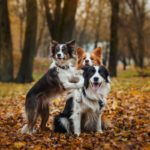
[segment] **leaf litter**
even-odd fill
[[[55,99],[51,102],[50,107],[50,113],[49,117],[48,126],[51,130],[48,132],[41,132],[39,129],[34,135],[21,134],[20,131],[21,128],[26,122],[23,115],[24,108],[25,96],[27,92],[33,84],[18,84],[10,83],[8,84],[4,83],[0,83],[0,145],[0,149],[34,149],[38,150],[45,149],[69,149],[75,150],[84,149],[93,150],[107,149],[105,150],[114,149],[129,150],[134,149],[134,150],[138,149],[149,150],[150,148],[150,83],[150,78],[133,77],[135,78],[119,78],[113,79],[112,84],[112,90],[108,98],[108,103],[106,108],[103,114],[103,120],[107,129],[102,132],[104,133],[83,133],[78,137],[74,135],[68,135],[55,133],[52,131],[53,125],[53,119],[55,115],[62,111],[65,104],[65,100],[61,97]],[[38,121],[37,126],[38,128],[39,123]]]

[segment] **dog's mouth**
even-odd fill
[[[59,58],[56,59],[60,60],[64,60],[64,58],[57,57]]]
[[[95,82],[91,83],[93,89],[96,90],[97,90],[101,87],[102,83],[103,82]]]
[[[86,63],[85,66],[89,67],[91,65],[88,63]]]
[[[56,59],[60,61],[65,60],[65,57],[56,57]]]

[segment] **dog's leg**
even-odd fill
[[[81,132],[81,113],[79,112],[76,113],[71,116],[71,118],[73,122],[74,133],[79,136]]]
[[[38,113],[38,102],[37,98],[33,96],[34,97],[30,97],[26,99],[25,107],[26,115],[28,123],[28,124],[23,127],[21,132],[23,133],[27,133],[31,134],[35,132],[34,127],[35,124],[37,119]]]
[[[77,89],[77,88],[82,88],[84,83],[84,80],[82,76],[76,76],[76,78],[78,78],[78,82],[76,83],[72,83],[71,80],[69,81],[68,80],[64,80],[62,82],[65,89]],[[73,77],[72,77],[73,78]],[[73,79],[72,80],[73,80]]]
[[[100,114],[100,115],[97,122],[97,132],[103,133],[102,132],[102,123],[101,118],[102,114]]]
[[[73,83],[66,81],[64,82],[63,83],[64,88],[68,90],[71,89],[76,89],[77,88],[76,83]]]
[[[76,85],[78,88],[82,88],[84,84],[84,80],[83,76],[79,75],[77,77],[79,78],[79,82],[76,83]]]
[[[49,106],[47,103],[44,107],[44,109],[43,107],[40,111],[42,122],[41,120],[41,125],[40,126],[42,130],[49,130],[48,126],[47,128],[46,126],[47,120],[48,122],[49,114]]]
[[[28,120],[28,125],[29,133],[31,133],[31,134],[36,132],[35,128],[34,130],[34,126],[35,124],[37,119],[37,115],[35,116],[33,116],[35,117],[31,120],[32,119]]]
[[[83,87],[83,86],[82,82],[77,83],[73,83],[66,81],[67,82],[63,82],[63,84],[64,88],[68,90],[71,89],[77,89]]]
[[[30,116],[28,115],[27,114],[28,124],[25,124],[21,130],[21,133],[24,134],[24,133],[31,134],[36,132],[36,130],[34,128],[35,122],[36,124],[37,115],[35,114],[36,115],[32,117],[30,114]]]

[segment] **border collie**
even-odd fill
[[[73,132],[75,134],[80,135],[81,131],[85,132],[88,131],[95,131],[102,132],[101,121],[101,119],[102,111],[106,103],[106,98],[110,90],[110,81],[109,74],[107,70],[104,66],[91,66],[84,68],[83,76],[84,78],[84,86],[79,90],[75,89],[68,98],[64,109],[63,112],[56,116],[54,120],[54,131],[56,132],[65,133],[69,133]]]
[[[66,89],[71,89],[80,88],[82,87],[84,83],[84,79],[83,78],[80,74],[78,76],[78,71],[73,69],[72,68],[69,64],[72,58],[73,58],[73,54],[75,43],[75,41],[71,41],[64,44],[60,44],[57,42],[53,41],[52,43],[52,47],[50,48],[51,54],[53,58],[53,62],[49,70],[43,76],[40,80],[36,82],[34,86],[30,89],[26,96],[25,106],[25,110],[27,119],[27,123],[22,129],[22,133],[33,133],[34,131],[34,127],[38,116],[41,116],[41,124],[40,126],[42,130],[47,130],[46,124],[48,120],[49,116],[49,98],[51,98],[56,95],[61,93]]]

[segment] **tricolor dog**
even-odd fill
[[[84,80],[83,78],[78,71],[71,67],[70,62],[72,58],[73,60],[73,54],[75,43],[75,41],[71,41],[64,44],[60,44],[57,42],[52,41],[52,47],[51,45],[50,50],[51,55],[53,58],[53,62],[49,70],[43,76],[40,80],[36,82],[34,86],[30,89],[26,96],[25,106],[25,110],[27,119],[27,123],[22,129],[22,133],[33,133],[34,131],[34,127],[38,116],[42,117],[41,118],[41,122],[40,126],[42,130],[46,130],[47,129],[46,124],[48,120],[49,116],[49,99],[53,97],[58,94],[61,94],[64,90],[69,89],[73,89],[80,88],[83,86]]]

